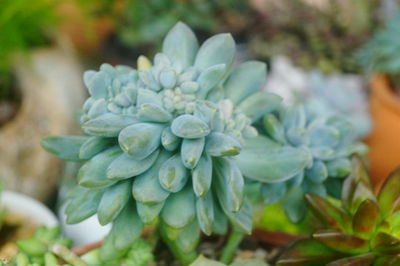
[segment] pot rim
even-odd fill
[[[391,89],[391,87],[389,81],[388,76],[383,74],[377,74],[373,75],[370,83],[372,88],[372,95],[382,104],[400,116],[400,97],[396,96]]]
[[[33,221],[39,225],[50,227],[58,226],[59,223],[55,215],[45,205],[34,199],[30,197],[20,193],[12,191],[6,190],[0,194],[0,206],[3,206],[11,212],[20,215],[29,219]]]

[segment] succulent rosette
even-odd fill
[[[314,114],[307,112],[303,105],[292,105],[270,113],[258,121],[260,136],[248,141],[245,148],[237,158],[238,165],[245,176],[261,183],[261,194],[266,203],[273,203],[282,199],[282,203],[286,213],[291,221],[298,222],[303,218],[306,212],[306,206],[304,200],[304,193],[314,193],[324,197],[328,193],[339,198],[343,179],[351,173],[351,163],[349,159],[353,154],[364,154],[367,146],[357,141],[353,126],[346,120],[339,116],[321,114],[318,118]]]
[[[234,68],[235,43],[230,34],[219,34],[205,41],[200,47],[194,34],[184,23],[178,23],[168,34],[163,43],[162,52],[155,55],[153,63],[143,57],[138,58],[138,70],[128,67],[103,64],[98,71],[87,71],[83,78],[90,95],[83,107],[80,125],[86,136],[65,136],[44,138],[42,144],[49,152],[63,159],[84,162],[77,176],[79,185],[72,193],[66,210],[68,223],[77,223],[97,213],[101,225],[113,223],[112,229],[106,240],[106,245],[119,249],[127,248],[142,233],[143,225],[153,223],[159,216],[161,231],[165,238],[185,253],[189,253],[195,248],[201,231],[206,234],[226,232],[229,221],[238,231],[251,232],[251,210],[244,194],[244,178],[233,157],[239,154],[246,141],[258,135],[251,123],[280,106],[281,98],[273,94],[260,92],[267,71],[263,63],[251,61]]]
[[[377,266],[400,265],[400,232],[399,228],[400,222],[399,218],[400,180],[400,169],[396,169],[386,180],[379,193],[375,196],[367,171],[359,158],[353,158],[353,173],[344,181],[341,204],[314,194],[306,194],[306,201],[313,214],[321,223],[323,229],[316,231],[309,239],[303,239],[293,243],[282,255],[276,265],[327,265],[331,266],[340,265],[372,265]]]

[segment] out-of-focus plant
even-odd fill
[[[35,47],[45,45],[49,43],[48,32],[55,24],[57,20],[54,11],[55,0],[39,0],[29,2],[29,8],[25,0],[2,0],[0,6],[0,94],[0,98],[7,98],[12,96],[11,85],[12,79],[11,75],[12,69],[12,60],[16,53],[24,53]]]
[[[261,16],[261,22],[257,24],[257,35],[253,36],[250,43],[254,52],[260,56],[270,58],[277,55],[288,55],[298,65],[308,69],[317,68],[324,72],[353,72],[358,71],[358,67],[352,55],[367,39],[371,31],[377,23],[375,14],[379,1],[375,0],[351,0],[317,1],[295,0],[286,1],[276,0],[253,0],[250,1]]]
[[[375,36],[358,52],[357,57],[360,65],[370,72],[374,72],[388,75],[396,89],[400,88],[400,56],[399,52],[400,48],[400,11],[395,16],[387,22],[385,28],[375,34]]]
[[[37,265],[41,266],[48,265],[59,265],[58,260],[59,258],[72,265],[81,266],[87,265],[82,261],[71,251],[67,248],[72,244],[70,240],[61,237],[60,228],[58,227],[49,228],[45,227],[39,227],[32,238],[17,241],[17,244],[19,249],[17,255],[12,260],[13,265]]]
[[[241,170],[246,177],[259,181],[263,184],[261,188],[261,193],[266,203],[273,203],[281,199],[286,213],[292,222],[298,222],[303,219],[306,212],[306,206],[303,198],[305,193],[314,193],[324,197],[330,194],[336,197],[340,197],[341,185],[344,178],[351,173],[351,164],[349,157],[353,154],[366,154],[366,146],[358,142],[351,123],[339,116],[326,115],[322,114],[316,117],[305,109],[303,105],[293,105],[274,112],[263,117],[259,122],[259,131],[261,135],[246,142],[246,145],[240,154],[236,157]]]
[[[200,231],[208,235],[213,233],[226,234],[230,222],[233,228],[233,244],[228,244],[222,260],[229,261],[237,247],[236,242],[246,233],[251,232],[252,224],[251,207],[244,193],[244,179],[234,159],[246,141],[256,136],[257,132],[251,123],[280,106],[281,99],[276,95],[259,91],[265,79],[265,64],[254,61],[247,62],[234,69],[235,43],[230,34],[219,34],[206,40],[200,47],[196,37],[189,27],[179,22],[167,35],[163,42],[162,53],[157,53],[152,64],[145,56],[138,59],[138,70],[124,66],[113,67],[104,63],[98,71],[87,71],[83,77],[91,97],[84,103],[80,125],[87,136],[61,136],[44,138],[42,142],[44,148],[61,159],[85,162],[78,174],[78,187],[72,191],[66,212],[68,223],[77,223],[97,213],[101,225],[113,223],[111,232],[106,238],[102,256],[114,255],[132,245],[141,235],[144,225],[157,221],[163,239],[177,258],[186,264],[196,259],[195,249],[200,239]],[[286,168],[289,172],[293,166],[289,162]]]
[[[400,169],[395,170],[387,179],[380,192],[375,196],[367,173],[361,161],[355,157],[353,161],[354,169],[352,175],[344,182],[341,205],[337,206],[325,198],[312,194],[306,195],[306,201],[313,214],[320,220],[325,228],[314,233],[310,239],[302,240],[294,243],[279,259],[278,265],[327,265],[331,266],[338,265],[400,265],[400,229],[399,211],[400,189]]]

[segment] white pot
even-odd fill
[[[25,195],[16,192],[10,191],[5,191],[0,194],[0,206],[5,208],[10,212],[18,215],[28,219],[34,224],[41,225],[49,227],[53,227],[58,225],[58,221],[56,217],[46,206],[34,199]]]

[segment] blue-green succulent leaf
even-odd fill
[[[108,166],[107,171],[107,178],[114,180],[121,180],[133,177],[143,173],[147,170],[153,165],[159,154],[159,150],[156,150],[146,158],[141,160],[136,160],[132,158],[132,157],[125,153],[122,154],[117,158]]]
[[[65,210],[65,214],[67,215],[67,224],[75,224],[80,222],[88,218],[96,213],[100,201],[104,192],[104,189],[89,189],[77,186],[73,189],[69,195],[69,198],[67,206]]]
[[[98,218],[100,224],[105,225],[109,223],[115,219],[120,213],[125,206],[128,201],[132,196],[130,192],[131,192],[132,183],[129,181],[122,181],[112,186],[106,190],[102,197],[97,210]]]
[[[164,54],[165,54],[175,62],[180,63],[181,67],[185,68],[192,65],[194,61],[198,48],[198,43],[196,37],[190,28],[185,24],[179,21],[169,32],[164,40],[162,50]]]
[[[315,161],[314,161],[312,166],[310,169],[306,169],[305,174],[308,179],[313,182],[317,183],[321,183],[325,181],[328,177],[328,171],[326,166],[323,161],[317,160]]]
[[[159,171],[159,180],[162,187],[166,190],[172,192],[177,192],[181,190],[186,184],[188,180],[188,175],[189,175],[188,171],[183,164],[181,159],[181,155],[177,152],[176,154],[164,162],[161,167]]]
[[[225,83],[224,88],[225,86],[226,95],[234,104],[238,104],[245,99],[254,93],[255,93],[261,89],[266,79],[266,64],[258,61],[249,61],[242,64],[232,72],[228,79]]]
[[[352,169],[351,161],[349,159],[345,158],[339,158],[329,161],[325,162],[328,171],[328,175],[331,177],[335,177],[342,178],[347,176],[351,173]]]
[[[203,151],[205,142],[205,138],[203,137],[204,138],[192,139],[183,139],[181,149],[181,158],[184,166],[189,169],[194,169],[197,165],[199,161]]]
[[[206,145],[205,149],[208,155],[220,157],[223,156],[234,156],[239,154],[241,149],[241,145],[236,139],[229,135],[222,133],[216,132],[212,132],[207,138]]]
[[[263,124],[264,128],[265,129],[268,136],[273,140],[281,144],[286,143],[285,132],[283,127],[280,121],[273,115],[266,115],[263,120]]]
[[[89,120],[82,124],[82,130],[86,133],[90,135],[108,137],[117,137],[121,130],[130,125],[134,124],[138,122],[138,120],[130,116],[126,115],[119,115],[111,113],[106,113],[96,118]]]
[[[95,136],[91,136],[93,137],[90,137],[84,142],[80,148],[79,153],[79,158],[84,159],[90,159],[94,156],[112,145],[115,145],[116,143],[115,139],[111,138],[107,138]]]
[[[137,94],[137,100],[136,105],[139,107],[144,104],[153,104],[158,106],[162,106],[162,101],[160,96],[155,92],[150,90],[144,89],[138,89]]]
[[[285,194],[286,190],[286,184],[283,182],[279,183],[266,183],[262,184],[261,189],[261,193],[265,204],[272,204],[280,200],[283,195]]]
[[[139,119],[144,122],[157,122],[162,123],[170,121],[172,119],[172,115],[167,111],[161,107],[157,105],[150,103],[145,103],[140,106],[137,114]]]
[[[253,121],[255,121],[274,110],[275,110],[280,106],[282,99],[281,97],[272,93],[263,92],[259,92],[251,95],[241,102],[237,108],[237,110],[242,112],[246,115]]]
[[[192,139],[199,138],[207,136],[210,132],[210,129],[208,125],[203,121],[195,116],[186,114],[184,114],[174,119],[171,125],[171,129],[174,134],[179,137]]]
[[[211,185],[212,179],[212,161],[210,156],[204,154],[200,159],[196,167],[193,171],[192,173],[192,177],[193,189],[197,197],[200,197],[206,194],[209,190]]]
[[[136,200],[136,205],[138,214],[141,220],[146,224],[150,224],[154,222],[155,220],[159,215],[163,207],[165,202],[164,201],[157,203],[147,204],[149,203],[144,203],[137,201]]]
[[[200,197],[196,198],[196,211],[198,223],[202,232],[203,232],[207,235],[211,235],[212,233],[213,224],[214,218],[214,206],[213,201],[214,201],[211,190],[207,193],[202,197]]]
[[[173,151],[177,149],[179,146],[181,142],[181,138],[180,138],[173,134],[170,127],[166,127],[163,131],[161,137],[161,141],[162,145],[165,149],[169,151]]]
[[[219,65],[214,65],[204,70],[200,75],[197,81],[199,85],[200,89],[200,90],[197,97],[205,99],[209,91],[222,81],[222,77],[223,78],[226,71],[226,65],[224,64],[217,64]]]
[[[180,234],[176,240],[177,245],[184,253],[188,253],[193,252],[196,248],[200,240],[200,229],[196,219],[191,222],[191,223],[184,227],[180,233]]]
[[[84,164],[80,169],[77,177],[79,185],[89,188],[99,188],[106,187],[110,186],[116,182],[116,181],[107,178],[107,169],[110,164],[122,153],[121,149],[118,147],[114,147],[106,150],[100,153],[95,156],[89,161]]]
[[[142,160],[147,157],[152,153],[159,147],[161,140],[161,134],[165,126],[159,124],[151,123],[137,123],[137,124],[127,127],[120,132],[118,139],[120,145],[122,149],[126,152],[133,158],[138,160]]]
[[[47,151],[53,155],[64,160],[79,161],[83,160],[79,157],[79,153],[81,146],[90,138],[85,136],[49,136],[41,139],[41,146]]]
[[[283,208],[284,208],[286,214],[290,221],[296,223],[300,221],[304,218],[306,211],[306,206],[304,200],[304,194],[303,190],[299,187],[292,187],[287,191],[285,195],[282,199]]]
[[[319,146],[334,147],[339,144],[340,138],[340,133],[336,128],[329,126],[322,126],[320,127],[316,127],[309,130],[310,138],[310,145],[313,146]]]

